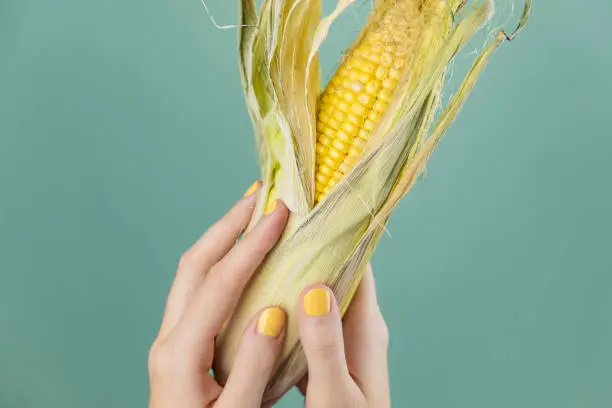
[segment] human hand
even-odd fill
[[[378,305],[373,274],[369,264],[359,288],[342,322],[337,304],[332,292],[325,286],[317,285],[305,291],[299,313],[299,323],[301,342],[308,362],[308,374],[297,386],[305,396],[305,405],[309,408],[381,408],[390,407],[390,395],[388,375],[388,330]]]
[[[168,298],[164,316],[158,336],[151,348],[149,356],[150,408],[209,408],[260,407],[263,393],[281,350],[285,317],[284,311],[275,307],[266,309],[256,316],[244,334],[243,342],[236,358],[234,369],[223,387],[216,382],[210,373],[214,355],[214,338],[235,307],[244,288],[253,273],[279,239],[287,221],[289,211],[280,200],[275,209],[267,214],[247,236],[236,242],[250,221],[256,199],[256,193],[250,190],[228,213],[205,233],[182,257]]]

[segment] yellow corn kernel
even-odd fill
[[[356,157],[360,157],[362,152],[362,149],[354,145],[350,147],[349,154],[350,155]],[[331,177],[330,179],[330,183],[332,181]]]
[[[381,99],[378,99],[374,104],[372,108],[373,110],[382,114],[384,113],[388,105],[388,104]]]
[[[316,152],[318,156],[322,156],[326,154],[328,149],[328,148],[320,144],[317,144],[316,147]]]
[[[368,108],[372,107],[375,101],[375,97],[367,93],[362,93],[358,96],[357,100],[360,104]]]
[[[316,180],[322,183],[326,183],[325,184],[329,181],[329,178],[323,174],[323,171],[321,171],[321,166],[320,165],[318,171],[316,175]]]
[[[328,163],[325,163],[331,167],[333,166],[334,168],[336,167],[335,162],[340,163],[346,154],[345,153],[340,151],[334,147],[332,147],[329,151],[329,158],[330,158],[335,161],[334,162],[334,166]]]
[[[335,120],[342,122],[346,118],[346,114],[343,112],[336,110],[335,110],[332,115]]]
[[[326,166],[320,166],[319,170],[321,174],[322,174],[327,177],[330,178],[332,177],[334,172]]]
[[[334,174],[334,178],[339,179],[340,179],[351,170],[352,170],[352,166],[346,161],[339,166],[338,173],[342,174],[341,175],[339,178],[336,174],[335,172]]]
[[[362,131],[363,130],[365,130],[369,132],[373,131],[376,125],[377,124],[373,121],[369,119],[366,119],[364,123]]]
[[[338,132],[338,136],[339,138],[344,137],[346,137],[348,142],[349,140],[356,136],[360,129],[352,123],[350,122],[345,122],[342,126],[342,130]],[[343,140],[344,142],[344,139],[340,139]]]
[[[378,99],[379,97],[379,101],[384,101],[385,103],[389,103],[392,97],[393,93],[391,90],[387,89],[383,89],[380,93]]]
[[[339,151],[344,153],[348,152],[348,151],[350,147],[348,144],[342,142],[341,140],[337,139],[333,141],[333,148],[334,148]]]
[[[368,94],[373,95],[377,95],[382,85],[381,81],[375,80],[374,80],[365,85],[365,89]]]
[[[328,147],[328,148],[332,146],[333,140],[336,137],[335,132],[331,134],[333,135],[324,134],[319,140],[319,143],[323,146]]]
[[[367,140],[360,137],[358,137],[354,139],[352,144],[362,149],[367,145]]]

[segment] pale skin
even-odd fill
[[[242,344],[227,382],[219,385],[210,373],[214,356],[214,338],[232,311],[251,276],[281,236],[289,214],[287,207],[280,201],[244,238],[239,240],[252,215],[257,193],[256,189],[241,199],[182,256],[167,302],[161,327],[149,353],[150,408],[253,408],[262,406],[262,395],[279,356],[284,337],[284,310],[272,306],[256,314],[243,336]],[[388,373],[388,331],[378,305],[372,271],[369,266],[345,318],[341,319],[337,303],[331,290],[322,284],[306,288],[296,308],[299,321],[300,337],[308,363],[308,374],[296,385],[305,396],[305,406],[311,408],[390,408]],[[310,293],[330,300],[324,304],[318,303]]]

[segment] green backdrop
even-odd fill
[[[258,178],[251,127],[243,101],[235,58],[236,31],[214,29],[198,0],[0,0],[0,407],[44,408],[145,407],[148,396],[146,353],[155,335],[178,256]],[[427,174],[397,210],[373,259],[383,311],[390,327],[392,395],[395,407],[597,408],[612,407],[612,244],[611,139],[612,48],[608,29],[612,8],[608,1],[535,0],[532,23],[516,42],[503,47],[483,76],[459,118],[434,155]],[[341,51],[351,40],[368,4],[362,0],[337,27],[323,53],[327,79]],[[210,9],[221,24],[235,23],[235,2],[209,0]],[[298,394],[293,391],[279,407],[300,406]],[[460,54],[459,67],[467,61],[478,44]]]

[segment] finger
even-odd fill
[[[265,216],[251,232],[237,244],[232,249],[225,257],[210,270],[201,286],[194,295],[189,307],[182,316],[177,327],[178,336],[195,346],[201,345],[204,341],[213,339],[232,312],[245,286],[255,271],[279,239],[287,222],[288,208],[278,199],[278,203],[273,211]]]
[[[271,307],[262,311],[245,332],[238,354],[227,382],[216,406],[220,408],[235,407],[261,407],[262,397],[281,351],[286,317],[284,311],[277,307]]]
[[[376,406],[388,406],[389,387],[388,374],[388,331],[380,310],[377,299],[374,276],[369,264],[366,272],[346,314],[343,323],[344,337],[348,339],[345,345],[346,356],[350,374],[355,380],[370,403]]]
[[[372,322],[377,323],[375,319],[382,316],[379,305],[376,290],[376,286],[373,272],[370,264],[368,264],[358,288],[343,319],[346,326],[346,322],[356,320],[363,319],[366,321],[360,322],[359,327],[370,326]]]
[[[333,395],[345,387],[350,378],[344,353],[344,346],[340,314],[334,296],[329,288],[318,285],[306,290],[300,307],[299,320],[300,340],[304,350],[307,361],[309,378],[308,383],[308,393],[314,392],[318,395]]]
[[[241,199],[190,248],[182,257],[166,303],[166,308],[160,331],[159,337],[164,337],[175,325],[196,289],[201,285],[207,270],[223,256],[227,253],[247,226],[252,216],[256,198],[256,194],[252,192]],[[255,192],[260,186],[258,181],[255,185]]]

